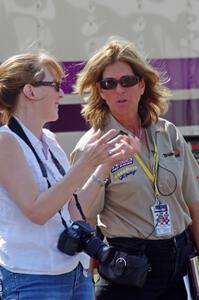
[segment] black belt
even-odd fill
[[[176,248],[176,247],[180,242],[187,243],[187,244],[192,243],[192,241],[190,231],[188,227],[187,229],[180,234],[168,239],[161,239],[153,240],[149,239],[131,238],[123,237],[111,238],[107,238],[107,242],[108,241],[110,245],[114,246],[116,249],[125,251],[130,253],[131,252],[140,252],[144,251],[148,248],[149,250],[152,246],[153,250],[154,248],[161,249],[167,249]]]

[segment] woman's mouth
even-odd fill
[[[120,99],[116,102],[119,103],[124,103],[128,101],[125,99]]]

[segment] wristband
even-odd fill
[[[93,181],[101,186],[105,186],[109,181],[109,178],[107,178],[104,180],[101,179],[94,174],[93,174],[91,178],[92,178]]]

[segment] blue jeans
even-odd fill
[[[89,270],[83,270],[83,269],[80,263],[74,270],[68,273],[63,274],[59,275],[34,275],[15,273],[9,271],[2,267],[0,267],[2,284],[3,298],[5,300],[36,300],[34,299],[44,300],[94,300],[94,289]]]

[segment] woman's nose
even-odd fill
[[[124,87],[122,87],[122,86],[118,81],[118,83],[115,89],[116,89],[116,91],[121,93],[122,92],[124,91]]]
[[[59,96],[62,97],[64,96],[64,92],[62,88],[60,88],[59,92]]]

